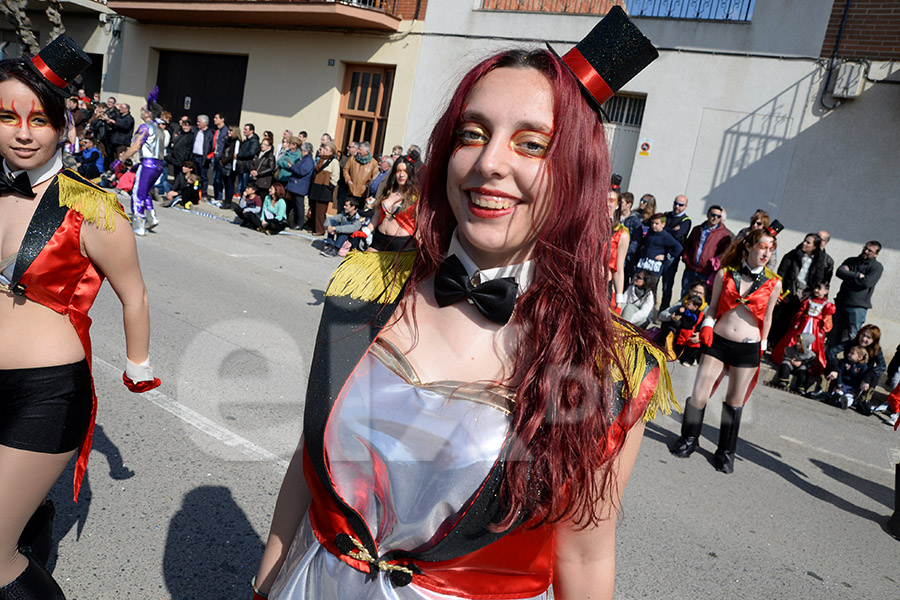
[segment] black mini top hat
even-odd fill
[[[766,229],[767,232],[775,238],[784,228],[783,224],[782,224],[776,219],[770,223],[770,224]]]
[[[578,80],[588,102],[595,110],[601,111],[600,106],[649,64],[659,56],[657,51],[648,38],[644,36],[619,5],[615,5],[584,39],[562,57],[561,60]],[[547,45],[551,52],[556,53]]]
[[[69,84],[92,63],[88,55],[69,37],[65,34],[61,34],[40,51],[37,55],[26,61],[36,72],[48,81],[53,89],[62,95],[68,95],[66,89]]]

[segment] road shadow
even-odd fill
[[[96,475],[98,469],[103,466],[93,457],[83,478],[77,503],[72,501],[74,471],[77,458],[77,454],[69,463],[49,494],[54,503],[56,510],[53,526],[53,537],[54,541],[47,567],[52,574],[58,558],[58,541],[66,536],[74,528],[76,532],[76,540],[80,539],[88,517],[92,499],[90,476],[92,472]],[[95,424],[92,442],[92,454],[96,452],[105,456],[108,465],[110,479],[123,480],[134,476],[135,472],[127,467],[117,446],[107,436],[102,425]]]
[[[309,306],[316,306],[324,304],[325,294],[325,290],[311,289],[310,292],[313,297],[313,301],[306,304]]]
[[[856,475],[832,465],[816,459],[810,459],[811,463],[821,469],[824,474],[856,491],[861,493],[892,510],[894,509],[894,489],[860,477]]]
[[[734,471],[739,472],[742,463],[753,463],[774,473],[781,477],[787,482],[813,497],[854,515],[883,525],[887,518],[885,514],[865,509],[809,481],[809,476],[803,471],[784,462],[780,453],[741,438],[738,442]],[[868,481],[821,461],[810,459],[811,463],[822,470],[827,475],[853,489],[858,490],[891,509],[893,501],[893,490],[881,485]],[[694,455],[704,456],[709,464],[713,466],[713,454],[718,442],[719,429],[705,424],[703,430],[701,446]],[[645,437],[663,444],[668,448],[678,438],[678,434],[651,422],[646,425]]]
[[[244,596],[261,558],[264,546],[243,511],[237,506],[228,488],[221,486],[201,486],[185,494],[181,508],[170,521],[163,561],[163,575],[172,600],[192,600],[202,598],[236,598]]]

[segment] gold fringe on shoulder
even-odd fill
[[[351,251],[334,273],[325,296],[336,297],[348,297],[369,302],[391,303],[397,299],[402,288],[411,273],[416,256],[416,251],[398,253],[394,252],[373,252]]]
[[[634,394],[639,388],[646,373],[648,355],[655,359],[659,369],[659,378],[644,414],[643,421],[648,422],[653,420],[661,413],[665,415],[671,414],[672,410],[682,411],[673,391],[671,379],[667,366],[664,352],[657,348],[648,341],[623,324],[617,323],[621,330],[621,348],[623,352],[623,361],[628,372],[623,375],[618,369],[614,369],[613,378],[615,382],[626,380],[628,389]]]
[[[69,171],[63,171],[57,179],[59,191],[59,204],[77,212],[83,216],[85,220],[99,227],[111,232],[115,230],[116,222],[115,214],[121,215],[127,220],[127,216],[114,193],[94,185]]]

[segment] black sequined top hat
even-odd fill
[[[62,95],[67,95],[66,88],[76,77],[92,64],[91,60],[78,44],[65,34],[61,34],[32,58],[26,61],[38,74],[42,76],[51,84],[52,88]]]
[[[579,82],[587,100],[595,110],[600,111],[600,106],[649,64],[658,57],[658,52],[652,44],[629,18],[620,6],[615,5],[584,39],[561,58]],[[547,45],[551,52],[556,53]]]
[[[767,232],[775,238],[784,228],[783,224],[782,224],[776,219],[770,223],[770,225],[766,229]]]

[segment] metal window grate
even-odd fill
[[[629,0],[628,5],[628,11],[631,16],[649,17],[674,19],[750,22],[756,0]]]
[[[646,101],[646,97],[633,95],[622,94],[618,94],[603,104],[603,108],[609,118],[610,123],[627,125],[640,126],[642,122]]]
[[[589,14],[605,15],[612,5],[619,5],[626,9],[629,15],[650,18],[744,22],[751,20],[756,0],[482,0],[481,9],[487,11],[523,12],[536,13]]]

